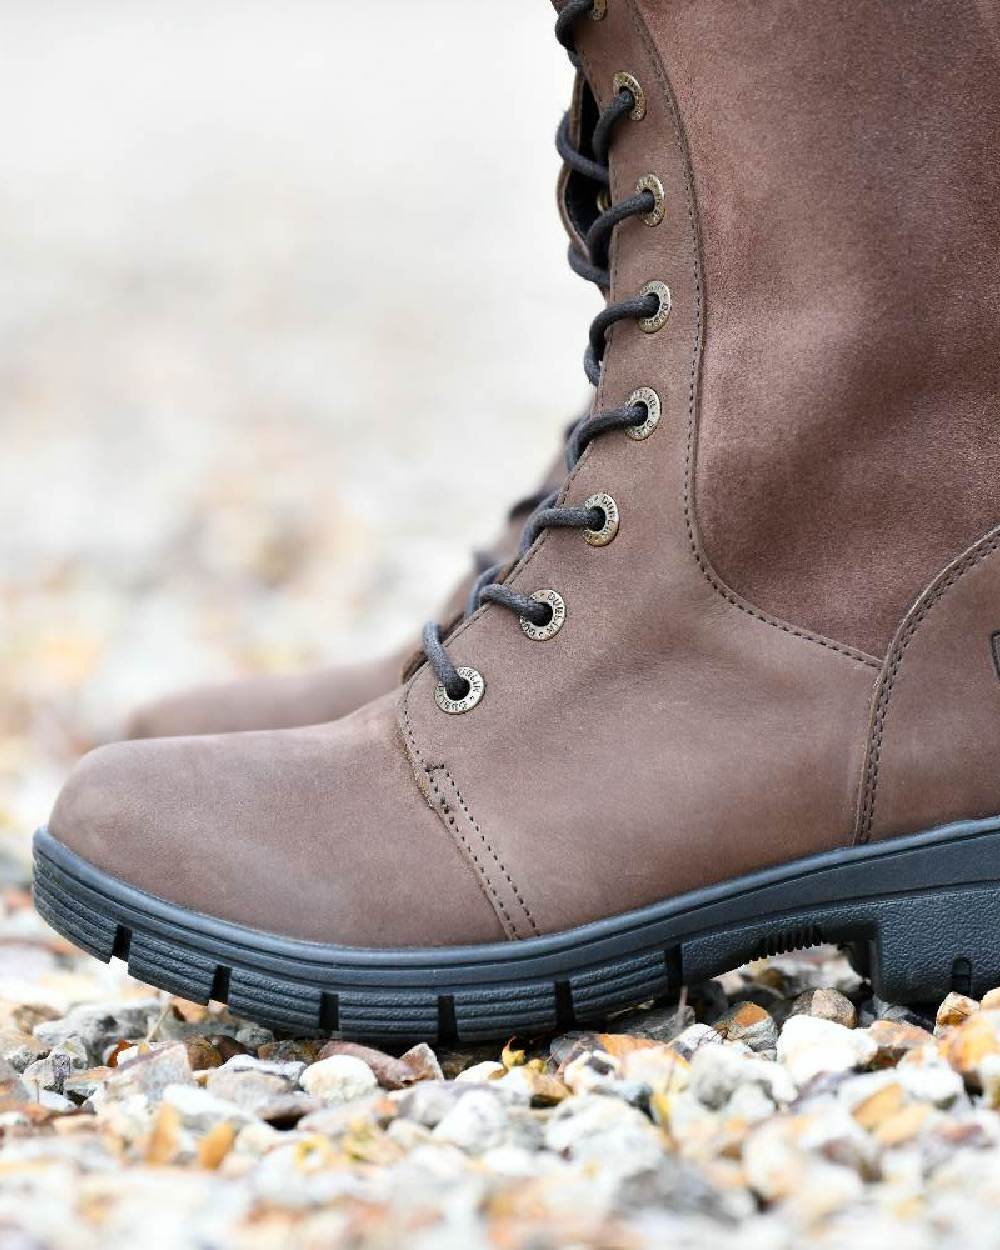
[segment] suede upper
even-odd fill
[[[161,739],[109,745],[88,754],[58,798],[49,826],[51,834],[92,864],[152,894],[201,912],[270,932],[327,943],[374,946],[492,941],[505,935],[484,892],[416,785],[398,739],[395,691],[333,725],[269,732]]]
[[[400,689],[332,727],[125,745],[89,757],[66,786],[50,831],[85,858],[164,898],[265,929],[357,945],[394,946],[530,938],[854,841],[875,773],[882,777],[865,836],[889,836],[1000,808],[998,694],[986,694],[996,565],[985,549],[960,578],[941,570],[1000,520],[988,417],[996,402],[996,163],[985,174],[972,155],[996,144],[1000,81],[985,19],[995,7],[963,0],[934,5],[901,0],[610,0],[604,20],[578,22],[579,65],[601,109],[623,69],[643,84],[646,116],[618,120],[611,143],[611,202],[621,203],[651,171],[666,187],[666,216],[655,226],[634,215],[613,230],[610,302],[633,298],[651,278],[670,286],[673,311],[655,334],[626,319],[609,332],[596,409],[621,407],[639,386],[655,388],[663,404],[660,424],[644,442],[610,431],[595,438],[562,489],[568,505],[608,491],[621,512],[618,536],[598,548],[570,529],[545,530],[507,580],[517,592],[556,589],[566,603],[566,623],[548,642],[529,640],[510,611],[487,605],[446,640],[451,659],[483,674],[485,697],[466,715],[443,714],[426,664]],[[919,153],[948,167],[919,170],[906,203],[900,185]],[[968,704],[980,743],[949,731]],[[947,781],[939,794],[920,780],[930,760]],[[920,590],[938,577],[934,610],[921,616]],[[833,223],[819,210],[825,197],[847,217]],[[922,47],[942,40],[939,68]]]

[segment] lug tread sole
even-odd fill
[[[39,913],[56,931],[98,959],[123,958],[136,979],[191,1001],[221,1001],[237,1014],[281,1030],[304,1034],[338,1032],[347,1037],[386,1042],[474,1042],[595,1022],[614,1011],[669,994],[761,955],[829,942],[847,945],[882,997],[895,1001],[927,1001],[955,988],[978,994],[1000,983],[1000,880],[1000,817],[897,840],[892,847],[831,853],[579,929],[518,943],[399,952],[325,946],[276,937],[198,915],[135,890],[74,856],[42,830],[36,837],[34,894]]]

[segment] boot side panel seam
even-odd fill
[[[425,771],[435,799],[435,809],[473,863],[474,869],[487,888],[488,895],[508,936],[515,939],[525,936],[512,913],[519,910],[532,935],[538,935],[538,929],[529,909],[495,848],[473,816],[450,771],[445,766],[427,767]],[[493,879],[498,872],[506,886],[505,890]],[[452,802],[444,791],[445,781],[441,781],[442,773],[452,797]],[[463,833],[462,823],[470,835]],[[503,894],[508,895],[508,903],[504,901]]]
[[[415,674],[404,691],[400,710],[405,749],[417,771],[416,780],[429,805],[438,816],[475,878],[480,889],[490,904],[506,936],[514,940],[540,932],[523,895],[494,846],[472,814],[469,806],[447,766],[427,764],[417,743],[410,720],[408,704],[413,684],[419,674]],[[450,803],[444,788],[450,788],[452,798]]]
[[[867,844],[873,828],[878,794],[879,770],[892,694],[908,648],[919,628],[933,609],[958,582],[962,577],[1000,549],[1000,526],[990,532],[948,566],[926,590],[903,620],[884,665],[882,675],[877,686],[869,734],[869,740],[859,802],[859,815],[854,844]]]

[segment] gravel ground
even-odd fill
[[[531,485],[584,392],[579,361],[594,297],[569,275],[551,195],[557,169],[550,138],[570,85],[546,0],[508,0],[501,12],[458,0],[288,0],[280,6],[260,0],[4,0],[0,97],[0,939],[0,1250],[352,1248],[433,1250],[709,1247],[738,1237],[741,1247],[986,1247],[1000,1244],[1000,994],[917,1010],[883,1004],[832,950],[777,957],[567,1037],[517,1038],[470,1053],[416,1047],[403,1054],[274,1035],[213,1008],[176,1001],[70,950],[37,919],[28,897],[27,842],[77,753],[114,735],[135,700],[185,682],[378,652],[413,630],[493,528],[507,500]]]

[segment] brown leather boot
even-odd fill
[[[703,978],[763,952],[824,940],[854,946],[884,998],[931,999],[954,985],[976,995],[1000,981],[1000,402],[1000,160],[1000,17],[995,0],[908,4],[895,0],[565,0],[556,29],[582,68],[575,108],[559,139],[569,168],[562,194],[576,268],[606,288],[608,304],[591,329],[588,372],[599,383],[592,417],[576,430],[560,502],[536,517],[531,547],[502,584],[479,588],[480,607],[445,636],[426,632],[427,661],[398,689],[335,724],[279,732],[117,744],[83,760],[36,841],[37,904],[61,932],[104,958],[118,953],[143,980],[277,1024],[375,1036],[486,1036],[579,1021]]]
[[[134,739],[211,734],[312,725],[337,720],[398,686],[405,668],[420,645],[416,638],[394,652],[368,660],[295,674],[264,675],[181,690],[138,707],[126,724],[125,737]],[[438,620],[454,621],[465,608],[476,578],[493,565],[503,565],[516,558],[519,538],[528,515],[563,481],[566,466],[561,456],[536,493],[520,500],[510,509],[505,526],[490,549],[476,555],[473,569],[455,587],[440,610]]]

